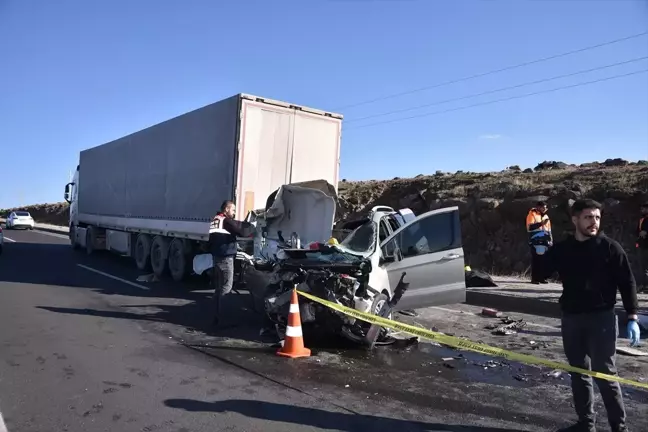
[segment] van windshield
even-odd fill
[[[372,221],[368,221],[357,228],[348,235],[340,244],[342,248],[352,252],[363,254],[370,253],[375,250],[377,229],[376,224]]]

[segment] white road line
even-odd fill
[[[121,282],[134,287],[144,290],[149,290],[150,288],[127,280],[107,273],[101,271],[81,264],[76,265],[84,269],[101,275]]]
[[[8,430],[6,426],[1,412],[0,413],[0,432],[8,432]]]
[[[6,237],[4,237],[4,240],[11,242],[17,242],[16,240]],[[0,428],[0,432],[2,432],[1,430]]]

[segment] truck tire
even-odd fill
[[[69,229],[69,236],[71,244],[73,250],[77,250],[79,249],[79,245],[76,241],[76,234],[74,225],[71,225]]]
[[[186,252],[186,250],[183,239],[174,238],[169,245],[168,262],[169,271],[173,280],[177,282],[183,281],[189,272],[190,257]]]
[[[137,268],[142,271],[149,271],[151,267],[151,241],[149,236],[145,234],[139,234],[136,240],[133,254],[136,264]]]
[[[154,237],[151,247],[150,259],[153,272],[160,279],[168,273],[168,266],[169,240],[165,237],[159,235]]]
[[[89,255],[93,253],[94,251],[94,230],[92,226],[88,226],[86,230],[86,253]]]

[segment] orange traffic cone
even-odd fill
[[[280,356],[291,358],[309,357],[311,355],[311,351],[303,346],[304,344],[297,291],[294,288],[292,295],[285,338],[283,346],[277,353]]]

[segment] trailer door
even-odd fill
[[[270,194],[282,185],[290,182],[290,171],[292,147],[293,110],[248,100],[243,100],[241,108],[241,130],[239,150],[237,189],[237,218],[243,218],[249,211],[265,207],[266,200]]]
[[[327,181],[337,189],[338,181],[341,125],[341,120],[323,115],[319,115],[295,110],[294,119],[294,130],[293,153],[290,183],[322,179]]]

